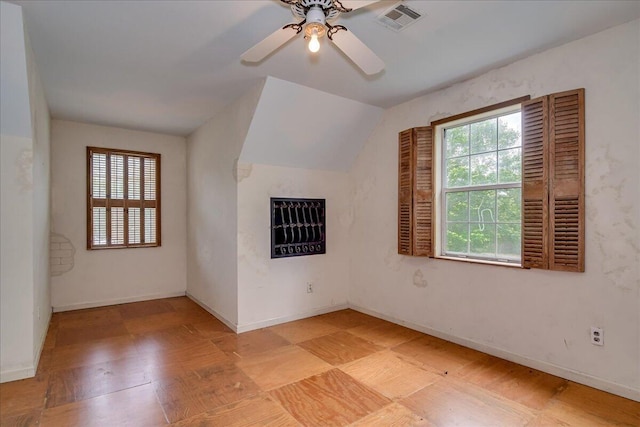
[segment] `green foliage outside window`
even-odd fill
[[[516,260],[520,260],[521,223],[521,144],[520,111],[503,116],[445,129],[444,157],[445,167],[444,185],[445,193],[446,226],[445,253],[484,258]]]

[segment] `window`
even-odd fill
[[[435,127],[437,147],[441,157],[439,203],[441,215],[440,240],[440,255],[520,264],[521,240],[521,121],[520,104],[515,106],[449,122]]]
[[[399,133],[398,220],[398,253],[404,255],[465,259],[480,262],[520,264],[524,268],[583,272],[585,268],[585,166],[585,113],[584,88],[532,98],[527,96],[434,122],[427,126],[411,128]]]
[[[160,154],[135,152],[123,150],[87,147],[88,190],[87,199],[87,249],[139,247],[151,247],[160,246]]]

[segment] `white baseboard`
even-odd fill
[[[31,367],[18,368],[7,370],[0,372],[0,383],[15,381],[28,378],[31,378],[35,376],[35,370],[34,366],[29,366]]]
[[[566,379],[636,401],[640,401],[640,390],[635,389],[563,367],[548,362],[542,361],[513,353],[507,350],[489,346],[467,339],[452,335],[417,324],[411,322],[407,322],[354,304],[348,304],[351,309],[376,317],[380,318],[399,325],[473,349],[516,363]]]
[[[341,310],[349,308],[348,303],[328,306],[315,309],[301,313],[297,313],[292,315],[269,319],[257,322],[242,325],[238,325],[238,333],[246,332],[279,324],[293,321]]]
[[[53,307],[53,312],[60,312],[107,306],[135,302],[145,301],[157,299],[185,296],[185,291],[181,291],[179,292],[175,292],[156,294],[146,295],[99,301],[84,303],[72,304],[70,305]]]
[[[230,321],[223,316],[215,310],[188,292],[186,292],[186,296],[197,304],[212,315],[219,320],[236,333],[238,333],[238,329],[236,324]]]
[[[35,376],[46,338],[51,318],[51,311],[49,311],[49,315],[47,321],[47,325],[40,339],[39,348],[35,351],[33,364],[32,366],[24,367],[1,371],[0,374],[0,383],[10,382],[33,377]]]

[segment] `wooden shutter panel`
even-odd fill
[[[549,269],[558,270],[584,272],[584,142],[585,138],[584,121],[584,89],[549,95],[550,112],[549,123],[550,151],[549,196],[550,238]]]
[[[413,185],[412,174],[413,155],[412,144],[412,128],[399,133],[399,168],[398,191],[398,254],[412,255],[412,189]]]
[[[404,255],[427,256],[433,256],[433,231],[432,227],[433,209],[433,133],[431,127],[419,127],[406,130],[399,133],[399,168],[398,191],[398,253]]]
[[[584,210],[584,146],[585,140],[584,117],[584,88],[571,91],[553,94],[522,103],[523,167],[523,218],[522,267],[584,272]]]
[[[548,167],[548,151],[546,146],[548,139],[548,103],[547,96],[534,99],[522,103],[522,218],[522,265],[526,268],[548,268]]]
[[[418,256],[433,256],[433,246],[432,241],[433,231],[432,227],[433,221],[433,153],[433,131],[431,127],[419,127],[413,129],[413,157],[414,161],[413,186],[413,255]]]

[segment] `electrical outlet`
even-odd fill
[[[311,282],[307,282],[307,293],[313,293],[313,283]]]
[[[595,345],[602,346],[604,345],[603,329],[593,326],[591,328],[591,343]]]

